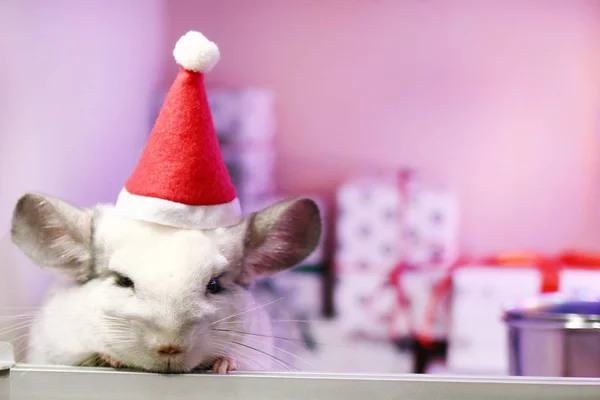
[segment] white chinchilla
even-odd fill
[[[30,332],[28,362],[40,364],[87,365],[113,365],[159,372],[185,372],[202,368],[221,373],[236,369],[241,370],[277,369],[282,366],[272,355],[269,322],[261,304],[255,303],[248,289],[254,279],[292,267],[310,254],[319,242],[321,233],[321,218],[317,205],[310,199],[299,199],[278,203],[262,211],[250,214],[235,226],[208,230],[179,229],[122,217],[112,205],[81,209],[55,198],[37,194],[26,194],[16,204],[12,224],[12,239],[21,251],[40,266],[55,270],[62,279],[51,289]]]

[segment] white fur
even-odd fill
[[[173,53],[176,62],[185,69],[196,72],[209,72],[218,62],[220,58],[220,53],[217,45],[207,39],[204,35],[199,32],[193,31],[189,31],[178,40],[174,48]]]
[[[12,240],[28,257],[42,267],[57,271],[62,278],[51,291],[37,316],[30,333],[28,361],[39,364],[94,365],[94,357],[113,366],[137,367],[144,370],[178,372],[211,366],[219,373],[226,372],[231,365],[242,370],[271,370],[286,366],[276,360],[270,326],[265,309],[253,300],[247,286],[259,277],[271,275],[291,267],[307,257],[320,242],[321,220],[317,205],[310,198],[281,202],[246,217],[237,225],[207,230],[182,229],[124,217],[112,206],[81,209],[56,198],[30,193],[21,197],[15,206],[11,230]],[[218,278],[225,291],[210,294],[206,287],[212,278]],[[180,354],[158,354],[160,346],[180,347]]]
[[[172,228],[124,218],[109,207],[100,210],[95,223],[96,268],[101,274],[110,268],[131,278],[136,286],[134,290],[117,286],[113,277],[95,278],[82,285],[70,280],[58,282],[49,295],[31,333],[28,362],[39,364],[59,364],[76,365],[96,354],[108,356],[126,365],[154,371],[177,370],[189,370],[206,363],[223,354],[227,354],[241,370],[275,369],[271,359],[257,351],[232,344],[232,340],[257,348],[269,354],[273,354],[270,327],[264,311],[253,300],[248,291],[234,285],[226,292],[214,295],[206,295],[205,288],[210,279],[231,268],[232,255],[241,250],[227,243],[241,243],[232,231],[218,230],[211,233]],[[156,354],[156,348],[164,344],[174,344],[186,348],[184,353],[167,361]],[[210,330],[217,327],[262,335],[253,337]],[[255,311],[243,312],[258,307]]]
[[[219,227],[235,225],[241,221],[241,209],[239,201],[237,198],[228,203],[204,206],[191,206],[157,198],[138,196],[130,193],[124,188],[119,195],[116,205],[116,209],[125,217],[134,218],[169,226],[193,229],[213,229]]]

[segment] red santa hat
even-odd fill
[[[190,31],[179,39],[175,46],[173,53],[175,60],[181,67],[179,72],[166,97],[146,146],[135,170],[118,197],[116,209],[128,217],[180,228],[207,229],[229,226],[239,222],[241,213],[238,198],[221,153],[204,87],[204,74],[212,69],[220,59],[219,48],[199,32]]]

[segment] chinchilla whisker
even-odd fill
[[[112,343],[117,344],[125,344],[134,343],[134,341],[131,337],[127,336],[120,336],[109,334],[107,335],[106,336],[108,341],[109,339],[112,345]]]
[[[130,320],[124,317],[111,315],[103,315],[103,318],[110,320],[121,321],[125,321],[129,322]]]
[[[9,340],[10,343],[15,344],[20,340],[21,340],[29,336],[30,334],[29,332],[18,336],[15,338],[11,340]]]
[[[105,319],[105,321],[109,322],[111,325],[121,327],[131,327],[131,323],[130,321],[115,319]]]
[[[122,326],[108,326],[104,328],[103,327],[103,332],[110,333],[126,333],[128,334],[130,332],[128,327]]]
[[[105,336],[111,339],[113,338],[126,339],[133,341],[133,338],[131,333],[132,332],[115,329],[105,328],[99,333],[102,333],[104,337]]]
[[[296,344],[301,345],[306,343],[311,344],[322,346],[327,346],[337,348],[354,349],[350,346],[343,346],[312,340],[296,338],[291,338],[279,336],[272,335],[258,334],[250,332],[239,331],[231,329],[220,329],[219,327],[211,329],[215,331],[224,332],[237,333],[245,335],[276,339],[291,342],[296,342]]]
[[[92,365],[87,365],[90,364],[94,365],[96,364],[91,362],[94,361],[97,359],[97,355],[93,354],[90,355],[73,364],[78,367],[87,367]]]
[[[42,315],[40,314],[30,314],[28,315],[20,314],[18,315],[0,315],[0,321],[21,320],[32,320]]]
[[[123,325],[121,326],[117,326],[115,325],[113,326],[105,328],[110,332],[116,332],[127,333],[131,332],[131,327]]]
[[[316,369],[316,366],[304,359],[295,354],[292,353],[284,349],[274,345],[272,347],[276,350],[280,351],[288,355],[293,357],[298,360],[310,366],[311,367]]]
[[[193,369],[199,370],[197,369],[202,369],[206,370],[212,368],[214,364],[220,358],[227,358],[228,356],[225,348],[221,345],[217,345],[214,349],[214,355],[212,355],[208,357],[198,366]]]
[[[273,355],[256,348],[236,341],[229,342],[246,348],[257,352],[266,356],[275,362],[279,365],[285,368],[292,368],[289,370],[296,370],[296,368],[292,365],[281,359]]]
[[[29,333],[26,333],[8,341],[4,343],[0,343],[0,347],[4,346],[8,346],[10,344],[14,346],[21,340],[29,336]],[[17,361],[19,358],[23,353],[27,351],[27,346],[23,346],[22,348],[15,352],[14,357]]]
[[[300,361],[305,363],[309,365],[314,368],[316,368],[314,365],[298,356],[298,355],[291,353],[284,349],[274,345],[272,347],[276,350],[278,350],[282,352],[299,360]],[[262,338],[251,337],[250,340],[255,340],[260,339]],[[241,333],[237,333],[238,336],[244,336],[244,333],[240,334]],[[263,337],[267,337],[269,336],[263,335]]]
[[[135,343],[133,340],[121,338],[110,338],[110,341],[112,345],[127,345],[127,346],[131,345]]]
[[[107,335],[117,335],[125,337],[131,337],[131,335],[132,335],[130,331],[126,329],[122,329],[115,327],[111,327],[113,328],[106,328],[101,332],[103,332]]]
[[[219,332],[237,333],[236,334],[252,336],[264,338],[270,338],[283,340],[295,342],[304,342],[304,340],[295,338],[287,338],[278,336],[262,334],[258,334],[249,332],[237,331],[238,330],[222,329],[214,328],[211,330]],[[315,343],[318,344],[320,343]]]
[[[25,309],[16,309],[12,310],[6,309],[0,309],[0,317],[17,317],[34,316],[43,315],[43,311],[41,310],[34,310],[30,311]]]
[[[22,346],[24,347],[22,348],[15,353],[14,358],[18,360],[20,356],[27,352],[27,350],[28,350],[26,346]]]
[[[20,335],[12,339],[8,341],[10,342],[16,342],[20,340],[29,336],[30,334],[30,332],[26,332],[26,333]]]
[[[23,322],[20,322],[9,327],[0,330],[0,335],[4,335],[23,329],[31,327],[34,323],[31,321],[27,321]]]
[[[112,325],[118,327],[130,327],[131,325],[130,321],[123,320],[117,319],[108,318],[104,318],[105,322],[106,321]]]
[[[217,356],[211,357],[213,362],[222,357],[227,358],[231,358],[235,360],[244,360],[246,364],[251,364],[256,366],[260,369],[263,369],[267,366],[262,364],[257,360],[230,346],[230,343],[228,343],[216,341],[216,349]]]
[[[10,343],[9,342],[1,341],[0,342],[0,348],[7,346],[9,346]]]
[[[92,367],[99,366],[100,364],[100,355],[96,353],[93,353],[83,359],[77,363],[76,364],[77,366],[84,367]]]
[[[258,360],[240,351],[236,351],[230,347],[226,352],[225,357],[230,357],[234,359],[244,363],[249,366],[253,366],[257,367],[262,370],[267,369],[268,365],[266,362],[261,363],[260,357]]]
[[[117,319],[105,318],[103,319],[114,328],[117,329],[124,330],[131,329],[132,325],[130,321]]]
[[[213,348],[215,355],[208,358],[208,362],[215,362],[219,358],[223,357],[224,358],[241,358],[242,354],[238,352],[231,348],[230,343],[219,339],[221,338],[216,338],[211,344]]]
[[[220,322],[228,320],[237,316],[243,315],[243,314],[257,310],[265,307],[270,305],[283,299],[283,297],[277,299],[259,306],[246,310],[239,312],[219,320],[208,325],[210,326],[214,325]]]
[[[318,320],[273,320],[269,319],[269,322],[274,323],[272,322],[279,323],[311,323],[318,322]],[[225,324],[233,324],[238,323],[237,321],[233,321],[227,322],[228,321],[222,323]]]
[[[33,319],[37,317],[38,315],[42,315],[40,314],[35,315],[31,314],[20,314],[18,315],[0,315],[0,320],[15,319]]]
[[[0,314],[0,319],[21,318],[34,318],[40,316],[52,316],[52,313],[48,314],[40,311],[39,312],[35,311],[37,312],[33,312],[14,314],[10,314],[4,313]],[[66,315],[75,316],[81,316],[88,315],[84,312],[80,313],[71,313],[71,312]],[[59,314],[59,316],[62,316],[66,314],[64,314]],[[21,312],[24,310],[17,310]]]

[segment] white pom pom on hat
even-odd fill
[[[176,62],[182,67],[187,70],[200,73],[205,72],[209,72],[218,62],[220,58],[220,53],[217,45],[206,38],[202,33],[195,31],[189,31],[178,40],[174,48],[173,53]]]

